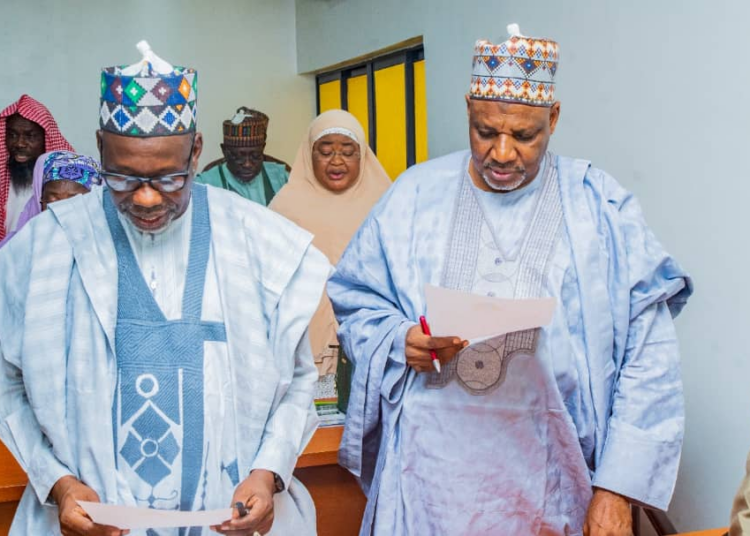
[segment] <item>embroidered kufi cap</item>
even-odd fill
[[[226,120],[223,123],[224,144],[229,146],[240,147],[260,146],[266,143],[269,118],[267,115],[259,111],[245,107],[240,107],[232,119]]]
[[[100,129],[125,136],[147,137],[177,135],[194,132],[196,128],[197,100],[197,72],[191,68],[173,66],[155,55],[146,41],[142,41],[136,46],[143,56],[142,61],[130,66],[119,66],[104,68],[101,75]]]
[[[480,40],[475,43],[470,91],[470,98],[477,99],[494,100],[548,107],[555,103],[555,77],[559,60],[559,45],[554,41],[542,38],[532,38],[521,35],[517,24],[508,25],[509,39],[499,44],[494,44],[486,40]]]

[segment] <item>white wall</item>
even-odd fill
[[[750,445],[750,351],[749,292],[747,281],[750,180],[747,165],[750,83],[750,70],[744,60],[750,47],[750,3],[745,0],[661,0],[582,0],[522,2],[495,0],[297,0],[297,46],[299,67],[302,72],[318,69],[423,34],[426,62],[430,155],[436,156],[467,147],[464,95],[468,88],[473,43],[476,38],[505,38],[505,24],[517,21],[526,34],[553,37],[562,44],[558,84],[563,113],[553,144],[557,152],[591,159],[595,165],[608,171],[639,196],[649,221],[664,244],[695,277],[696,294],[677,324],[681,341],[687,410],[687,429],[681,471],[670,515],[681,531],[727,525],[732,498],[743,473],[744,460]]]
[[[270,116],[268,153],[288,161],[293,160],[299,141],[314,113],[314,84],[310,78],[296,75],[295,10],[293,0],[64,0],[0,0],[0,19],[3,29],[0,33],[0,110],[26,92],[50,108],[64,134],[78,151],[96,155],[95,132],[98,127],[99,76],[101,67],[136,62],[141,58],[134,45],[141,39],[147,39],[156,53],[174,64],[195,67],[199,74],[198,127],[206,136],[201,166],[221,156],[222,121],[232,116],[240,105],[258,108]]]

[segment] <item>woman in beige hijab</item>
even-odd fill
[[[282,188],[269,207],[314,234],[313,244],[323,252],[335,266],[349,242],[372,208],[391,184],[387,174],[375,155],[366,143],[363,128],[353,115],[343,110],[330,110],[318,116],[312,123],[298,150],[287,185]],[[321,378],[328,378],[323,384],[331,385],[336,368],[337,351],[329,346],[338,344],[336,336],[337,325],[329,299],[324,293],[319,307],[310,324],[310,339],[313,353]],[[318,393],[329,397],[330,393]]]

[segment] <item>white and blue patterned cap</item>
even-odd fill
[[[144,58],[132,66],[119,66],[104,68],[101,75],[100,129],[125,136],[146,137],[178,135],[196,131],[197,95],[197,72],[190,68],[173,66],[156,56],[144,40],[137,45]]]
[[[478,40],[475,45],[469,98],[484,100],[497,100],[530,105],[550,107],[555,101],[555,80],[559,59],[559,45],[554,41],[542,38],[532,38],[521,35],[518,25],[512,24],[508,26],[509,39],[499,44],[494,44],[486,40]]]

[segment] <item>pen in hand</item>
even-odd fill
[[[435,350],[430,349],[430,358],[431,356],[433,366],[438,373],[442,372],[440,362]],[[419,317],[420,323],[423,334],[431,337],[432,335],[428,324],[424,315]]]
[[[246,505],[239,501],[234,503],[234,507],[238,512],[240,518],[247,516],[250,510]],[[253,536],[261,536],[261,534],[257,531],[253,532]]]
[[[235,503],[235,507],[237,510],[240,518],[244,517],[248,514],[248,510],[246,507],[246,505],[239,501]]]

